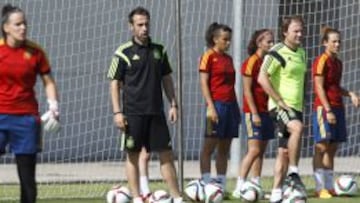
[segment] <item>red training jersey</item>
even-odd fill
[[[20,47],[13,48],[7,45],[4,39],[0,39],[0,114],[31,114],[38,115],[38,104],[35,95],[34,87],[36,83],[37,74],[45,74],[50,72],[50,67],[46,56],[40,47],[31,41],[27,41]]]
[[[257,80],[262,62],[262,58],[260,58],[257,54],[253,54],[244,61],[241,68],[241,73],[243,77],[251,77],[252,79],[251,91],[253,95],[253,97],[257,110],[259,113],[268,111],[267,102],[268,104],[268,96],[261,86],[257,81]],[[246,113],[251,113],[247,100],[243,92],[243,111]]]
[[[313,77],[318,76],[324,76],[324,88],[326,96],[329,102],[331,107],[343,107],[342,94],[341,88],[340,84],[342,75],[342,62],[338,58],[329,56],[327,53],[323,53],[315,59],[312,69],[312,73]],[[323,106],[318,95],[316,87],[315,80],[314,80],[314,90],[315,94],[314,105],[314,109],[319,106]]]
[[[228,102],[236,101],[235,88],[234,90],[235,80],[235,70],[233,64],[232,57],[225,53],[219,53],[212,49],[210,49],[204,53],[200,60],[199,72],[205,72],[209,74],[209,87],[212,99],[215,101]]]

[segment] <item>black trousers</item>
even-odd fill
[[[36,154],[19,154],[14,157],[16,158],[17,170],[20,182],[20,192],[21,194],[20,199],[20,203],[34,203],[36,202],[37,192],[37,187],[35,178],[36,166]]]

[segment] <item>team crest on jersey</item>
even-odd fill
[[[32,55],[32,53],[28,51],[25,51],[23,56],[24,56],[25,59],[30,59]]]
[[[218,61],[218,58],[212,58],[214,59],[211,61],[216,62]]]
[[[161,58],[161,54],[160,54],[159,50],[155,49],[153,52],[154,58],[156,59],[160,59]]]
[[[140,60],[140,56],[136,54],[134,56],[133,54],[132,60]]]
[[[126,140],[126,147],[129,149],[133,148],[135,144],[134,142],[134,138],[131,136],[129,136]]]

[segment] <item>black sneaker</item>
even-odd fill
[[[279,200],[274,202],[269,201],[271,202],[269,203],[282,203],[282,199]]]
[[[289,174],[287,179],[288,179],[286,184],[288,184],[293,187],[301,190],[306,194],[306,188],[300,177],[297,173],[293,173]]]

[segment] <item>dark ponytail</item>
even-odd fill
[[[232,32],[232,29],[228,26],[224,24],[220,24],[216,22],[211,23],[207,29],[205,36],[206,43],[208,48],[210,48],[214,46],[215,44],[213,38],[218,35],[220,30],[222,30],[226,32]]]
[[[323,26],[321,29],[321,42],[323,43],[328,41],[329,40],[329,36],[331,33],[335,33],[340,35],[340,31],[337,29],[327,26]]]
[[[252,35],[248,45],[247,50],[249,55],[253,55],[257,50],[258,48],[258,44],[265,36],[267,34],[273,35],[273,32],[271,30],[267,29],[259,29],[261,30],[256,30]]]

